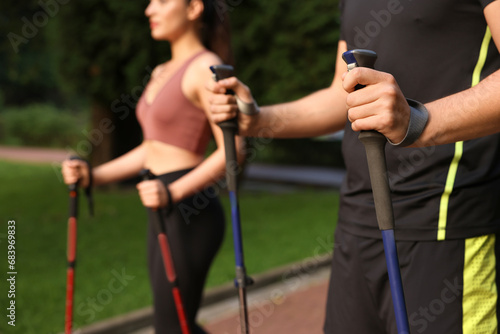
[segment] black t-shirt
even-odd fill
[[[500,68],[500,55],[492,40],[482,11],[492,0],[341,0],[341,38],[347,42],[348,49],[360,48],[373,50],[379,55],[374,69],[390,73],[395,77],[406,97],[426,103],[465,90]],[[500,133],[460,143],[421,148],[400,148],[386,145],[386,156],[396,223],[396,237],[401,240],[436,240],[471,237],[500,230]],[[339,227],[357,235],[378,238],[380,234],[377,225],[364,147],[357,138],[359,134],[352,131],[350,124],[346,124],[343,145],[343,153],[347,168],[347,175],[341,190],[343,196],[340,204]]]

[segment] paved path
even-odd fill
[[[279,333],[300,334],[321,334],[324,320],[324,314],[329,273],[329,267],[307,278],[297,281],[286,283],[281,282],[262,289],[249,295],[249,326],[251,334],[275,334]],[[241,333],[237,304],[232,309],[232,314],[225,317],[216,317],[208,318],[204,327],[211,333],[226,334]],[[204,309],[200,314],[200,320],[203,325],[204,318]]]
[[[329,271],[328,267],[309,274],[300,276],[248,292],[249,319],[250,334],[322,334]],[[198,321],[210,334],[241,334],[238,299],[236,294],[233,298],[229,298],[221,302],[202,308],[199,313]],[[145,328],[130,334],[154,334],[154,330],[150,328]]]
[[[19,147],[12,147],[0,146],[0,158],[15,161],[35,162],[52,163],[58,163],[62,161],[66,158],[70,156],[70,152],[68,152],[58,149],[33,148]]]

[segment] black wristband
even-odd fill
[[[388,141],[391,145],[403,147],[408,146],[414,143],[421,135],[427,123],[428,119],[428,111],[425,106],[421,103],[417,101],[406,98],[407,101],[410,107],[411,112],[410,115],[410,120],[408,125],[408,129],[404,139],[398,143],[393,143],[388,138]]]

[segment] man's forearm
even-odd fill
[[[256,137],[297,138],[313,137],[337,131],[343,128],[346,122],[345,99],[342,91],[338,91],[330,87],[316,92],[296,101],[268,106],[261,107],[261,112],[255,125],[251,129],[250,135]]]
[[[493,134],[500,131],[500,70],[486,78],[474,87],[459,93],[438,100],[425,105],[429,111],[429,121],[427,126],[419,139],[414,146],[427,146],[438,145],[473,139]]]

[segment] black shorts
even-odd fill
[[[484,334],[497,333],[498,322],[497,289],[499,279],[496,273],[500,264],[495,260],[500,249],[499,235],[487,235],[463,240],[429,241],[398,241],[397,246],[411,333],[440,334],[480,333]],[[382,240],[358,237],[337,228],[325,320],[324,333],[351,334],[397,334],[396,325]]]

